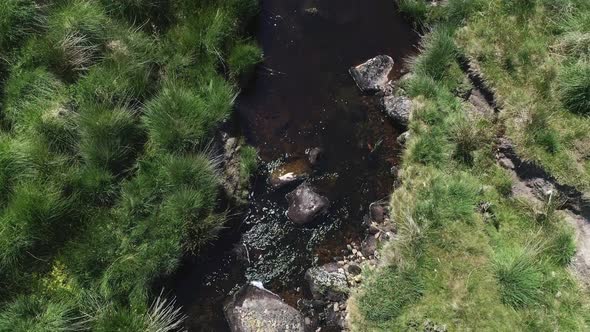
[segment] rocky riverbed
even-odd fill
[[[198,259],[190,257],[171,282],[174,294],[187,314],[187,330],[192,331],[242,331],[262,323],[268,319],[248,310],[260,307],[255,303],[268,303],[271,308],[281,308],[276,299],[298,312],[306,329],[341,330],[346,312],[346,299],[350,291],[362,281],[362,270],[375,264],[375,250],[382,241],[395,236],[395,230],[388,220],[387,198],[393,187],[402,146],[398,138],[403,131],[403,123],[392,119],[384,107],[383,99],[394,95],[395,87],[391,82],[403,76],[403,59],[413,53],[417,37],[411,26],[399,17],[392,1],[379,0],[369,3],[355,0],[291,1],[263,1],[261,14],[256,29],[258,38],[264,50],[265,60],[237,100],[236,136],[243,135],[248,143],[258,149],[261,164],[248,195],[238,192],[250,202],[245,206],[228,212],[232,218],[218,240]],[[386,63],[372,89],[362,90],[348,71],[379,55]],[[295,331],[301,328],[300,318],[289,318]],[[236,312],[256,319],[236,319]]]

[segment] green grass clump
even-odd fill
[[[84,326],[81,318],[72,306],[64,302],[51,302],[39,296],[33,295],[29,296],[19,296],[16,300],[9,304],[5,310],[0,313],[0,331],[30,332],[63,331],[69,331],[77,328],[82,329]]]
[[[440,28],[423,37],[421,44],[421,55],[411,61],[411,66],[414,73],[421,76],[430,77],[436,81],[442,80],[448,73],[452,65],[456,63],[457,49],[454,41],[452,32],[444,28]]]
[[[240,170],[241,174],[244,179],[249,179],[253,175],[256,170],[258,166],[258,152],[255,147],[249,146],[243,146],[240,151]]]
[[[65,235],[70,226],[68,212],[71,207],[67,200],[63,198],[61,192],[51,184],[28,181],[15,186],[10,202],[3,211],[0,217],[0,246],[1,250],[0,257],[0,265],[4,269],[18,269],[24,259],[30,259],[35,256],[43,256],[59,238]],[[58,231],[57,225],[61,226]]]
[[[5,0],[0,3],[0,55],[6,52],[11,48],[15,46],[27,36],[33,33],[43,22],[43,18],[36,3],[32,0]]]
[[[240,43],[233,47],[228,59],[228,64],[231,75],[235,78],[244,80],[251,76],[254,72],[255,66],[262,61],[262,51],[256,44],[249,42],[243,42],[245,43]]]
[[[130,111],[121,108],[91,107],[83,109],[79,117],[80,139],[80,154],[86,163],[90,166],[109,170],[115,174],[119,174],[132,165],[143,141],[144,136],[142,130],[140,129],[134,116]]]
[[[372,283],[367,288],[367,292],[362,294],[359,300],[363,313],[368,320],[374,323],[378,326],[398,317],[402,314],[402,310],[409,304],[418,301],[423,294],[424,290],[423,280],[422,282],[415,271],[407,271],[399,272],[388,268],[381,271],[375,278],[371,280]],[[387,297],[382,295],[387,293]]]
[[[143,118],[152,144],[156,147],[172,152],[187,151],[203,145],[207,143],[208,136],[217,124],[228,117],[231,105],[231,91],[217,79],[204,86],[202,96],[184,87],[172,85],[164,88],[161,93],[146,105],[146,112]]]
[[[503,302],[516,308],[527,306],[536,305],[541,301],[542,296],[543,276],[536,261],[536,253],[534,248],[527,248],[523,249],[506,249],[496,254],[494,265],[495,275],[498,281]]]
[[[560,98],[566,108],[575,114],[586,115],[590,114],[590,62],[580,62],[573,65],[566,67],[560,76]]]

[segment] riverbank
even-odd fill
[[[245,145],[242,138],[219,134],[219,128],[232,117],[233,105],[241,83],[248,80],[262,55],[258,46],[247,38],[245,28],[257,13],[257,1],[198,2],[190,1],[109,1],[72,0],[56,1],[10,0],[0,2],[0,102],[0,331],[169,331],[181,328],[185,316],[163,290],[152,287],[176,271],[183,256],[200,254],[217,236],[228,218],[226,202],[247,199],[247,185],[257,165],[256,151]]]
[[[381,251],[382,260],[379,267],[365,274],[366,281],[348,302],[348,322],[353,330],[427,330],[431,331],[480,330],[582,331],[588,329],[588,293],[583,282],[587,278],[584,231],[587,226],[588,159],[582,147],[589,146],[588,119],[585,115],[589,101],[587,76],[582,77],[588,62],[588,4],[582,1],[538,1],[516,2],[492,1],[461,1],[429,2],[417,0],[401,0],[399,8],[429,29],[424,38],[420,55],[410,61],[411,75],[401,83],[397,93],[410,96],[413,106],[407,148],[403,157],[401,174],[402,184],[392,195],[390,208],[398,233]]]

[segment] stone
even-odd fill
[[[346,276],[344,272],[340,270],[337,264],[329,263],[319,267],[313,267],[307,270],[305,276],[305,280],[308,282],[311,293],[314,299],[318,299],[332,301],[342,301],[346,299],[349,293],[349,289]]]
[[[313,187],[305,183],[299,186],[293,191],[286,195],[286,198],[289,204],[289,207],[287,211],[287,215],[290,220],[297,224],[305,224],[313,221],[316,217],[325,213],[329,207],[330,203],[327,198],[316,193]]]
[[[373,223],[370,224],[368,230],[369,234],[377,234],[381,231],[380,230],[377,224]]]
[[[268,181],[271,186],[276,189],[283,187],[289,184],[304,180],[310,175],[311,169],[309,163],[304,159],[299,159],[283,164],[271,171],[270,176]]]
[[[321,155],[323,154],[323,150],[321,148],[315,147],[316,148],[309,149],[307,152],[308,160],[311,165],[316,165],[320,159]]]
[[[361,247],[361,252],[364,256],[369,257],[374,254],[377,248],[377,243],[378,243],[377,239],[373,236],[369,236],[362,242]]]
[[[396,140],[400,145],[405,146],[409,140],[410,138],[410,133],[409,131],[405,131],[405,132],[399,135]]]
[[[513,162],[509,158],[505,157],[501,158],[498,161],[500,165],[501,166],[506,169],[513,170],[515,169],[515,166]]]
[[[347,270],[349,274],[354,275],[358,275],[362,272],[362,268],[357,264],[356,263],[352,263],[348,265]]]
[[[390,56],[384,55],[379,55],[355,67],[350,68],[349,72],[361,91],[365,93],[375,93],[386,90],[389,80],[389,74],[393,68],[394,62]]]
[[[407,128],[412,110],[412,103],[410,99],[404,96],[387,95],[383,97],[381,101],[382,108],[385,113],[397,124]]]
[[[384,221],[385,217],[385,209],[382,205],[376,204],[371,204],[370,207],[370,214],[372,221],[376,222],[377,223],[381,223]]]
[[[224,308],[224,313],[232,332],[280,331],[305,332],[305,320],[302,314],[294,308],[285,303],[275,294],[263,288],[260,284],[253,283],[244,286],[226,301]]]

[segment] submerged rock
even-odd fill
[[[316,165],[318,162],[320,158],[323,153],[323,149],[319,148],[320,147],[317,147],[307,150],[308,160],[311,165]]]
[[[292,161],[279,166],[271,172],[269,179],[270,185],[274,188],[279,188],[298,181],[301,181],[309,177],[311,170],[309,163],[303,159],[297,159],[299,160]]]
[[[293,191],[285,196],[289,203],[289,207],[287,213],[288,218],[295,223],[300,224],[305,224],[310,222],[318,216],[326,212],[330,203],[326,197],[322,196],[315,192],[313,187],[306,183],[299,186]]]
[[[404,127],[408,125],[412,109],[412,103],[410,99],[404,96],[398,96],[390,95],[382,97],[382,103],[383,111],[393,120]]]
[[[338,264],[334,263],[330,263],[325,265],[308,269],[305,275],[305,280],[308,282],[310,290],[314,299],[332,301],[341,301],[346,299],[349,293],[349,288],[346,275],[343,269],[339,268]]]
[[[304,318],[299,311],[283,302],[277,295],[255,284],[249,284],[244,286],[229,299],[224,306],[224,310],[225,316],[229,324],[231,331],[235,332],[282,331],[305,331],[305,322]]]
[[[350,69],[349,71],[357,85],[364,93],[374,93],[386,90],[389,79],[389,74],[393,68],[394,62],[392,58],[386,55],[380,55],[369,60],[364,63]]]

